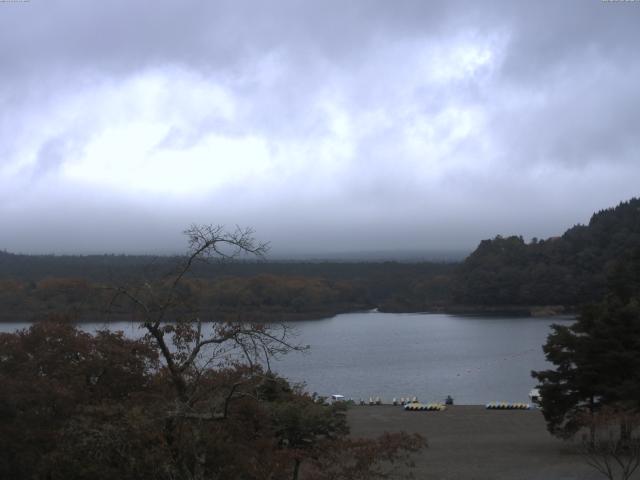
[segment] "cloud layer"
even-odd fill
[[[0,248],[27,252],[180,251],[180,231],[192,222],[252,225],[278,254],[376,250],[472,248],[480,239],[498,234],[555,235],[574,223],[587,221],[591,212],[639,194],[640,62],[637,55],[640,2],[410,2],[169,2],[32,1],[0,4],[0,41],[12,47],[0,50],[0,220]]]

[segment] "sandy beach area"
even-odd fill
[[[415,479],[460,480],[594,480],[605,478],[585,463],[578,450],[576,444],[556,439],[546,431],[544,420],[540,410],[488,410],[483,406],[452,406],[441,412],[409,412],[398,406],[383,405],[379,406],[357,406],[349,408],[348,415],[352,435],[359,437],[376,436],[384,432],[403,431],[420,434],[427,438],[429,447],[415,457]]]

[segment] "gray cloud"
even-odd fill
[[[192,221],[252,225],[282,253],[355,250],[471,248],[481,239],[495,234],[554,235],[576,222],[587,221],[591,212],[637,195],[640,62],[638,56],[640,4],[633,2],[516,2],[332,1],[101,2],[35,1],[0,5],[0,42],[11,47],[0,51],[0,219],[9,227],[0,232],[0,248],[21,251],[170,251],[181,248],[180,231]]]

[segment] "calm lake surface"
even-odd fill
[[[296,342],[310,346],[309,353],[292,353],[272,363],[272,368],[294,382],[305,382],[309,391],[324,395],[337,393],[356,399],[379,396],[388,403],[394,397],[417,396],[422,402],[442,401],[449,394],[460,404],[480,404],[492,401],[528,401],[527,393],[536,385],[529,371],[548,368],[541,347],[550,331],[549,326],[554,323],[568,325],[574,321],[569,318],[526,318],[446,315],[442,314],[392,314],[368,312],[344,314],[328,319],[289,323],[297,330]],[[128,322],[117,322],[109,325],[112,330],[122,330],[133,337],[140,335],[137,326]],[[11,331],[26,327],[27,323],[0,324],[0,331]],[[105,323],[83,324],[84,329],[104,328]]]

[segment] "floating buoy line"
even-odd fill
[[[490,368],[495,368],[501,363],[506,361],[510,361],[516,358],[520,357],[525,356],[539,349],[537,348],[530,348],[525,350],[504,355],[505,356],[500,356],[491,360],[485,361],[478,365],[477,364],[471,368],[467,368],[460,372],[455,374],[458,377],[465,375],[474,374],[485,369]]]

